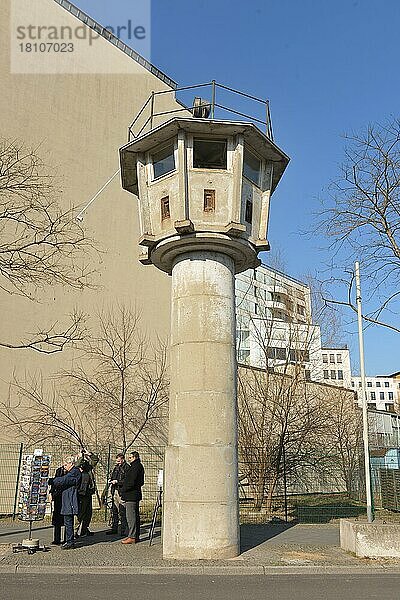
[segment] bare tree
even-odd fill
[[[39,443],[50,441],[71,442],[83,449],[88,447],[89,439],[94,423],[90,412],[83,398],[78,401],[73,401],[65,390],[59,389],[57,385],[44,382],[41,376],[27,376],[22,383],[15,378],[11,384],[7,400],[0,403],[0,413],[4,419],[5,426],[24,437],[28,442]]]
[[[59,201],[60,193],[55,187],[53,178],[35,151],[27,149],[21,143],[14,141],[0,141],[0,290],[7,294],[19,294],[30,300],[38,300],[38,292],[47,286],[59,285],[79,289],[89,285],[90,270],[85,260],[88,250],[94,246],[74,216],[74,208],[63,209]],[[80,339],[83,314],[73,313],[69,324],[59,330],[59,324],[55,323],[45,328],[41,328],[27,340],[16,342],[1,340],[0,346],[8,348],[30,348],[46,354],[61,351],[65,344]]]
[[[343,336],[342,316],[340,308],[326,301],[323,286],[312,274],[307,274],[304,279],[310,289],[311,293],[312,322],[320,327],[321,333],[321,342],[323,347],[339,347],[344,345]]]
[[[260,510],[263,505],[270,513],[274,495],[283,479],[284,470],[289,482],[301,482],[300,488],[313,490],[320,480],[329,486],[348,487],[358,462],[359,421],[354,416],[354,392],[316,382],[322,379],[320,332],[313,323],[309,308],[308,290],[294,289],[288,294],[278,276],[275,280],[273,274],[264,291],[255,279],[241,288],[243,297],[238,306],[238,334],[239,357],[253,364],[239,369],[238,387],[239,443],[241,475],[248,483],[255,499],[255,508]],[[254,293],[258,308],[254,308]],[[321,305],[321,314],[326,309]],[[247,300],[248,294],[253,301]]]
[[[299,365],[292,368],[292,375],[275,373],[247,367],[240,370],[238,391],[239,409],[238,413],[239,433],[239,449],[242,473],[246,478],[254,494],[256,510],[260,510],[265,502],[267,512],[271,512],[272,500],[284,468],[287,475],[293,477],[301,472],[305,467],[322,468],[319,438],[325,426],[318,395],[313,394],[304,378],[304,372]]]
[[[352,299],[354,280],[352,266],[355,260],[360,260],[363,277],[363,289],[370,308],[363,317],[367,321],[381,325],[400,332],[397,320],[400,293],[398,285],[400,270],[400,119],[394,119],[387,123],[369,126],[365,132],[346,136],[348,144],[345,153],[346,158],[337,180],[331,184],[329,198],[319,215],[319,227],[332,241],[330,248],[332,256],[330,270],[334,272],[325,283],[342,283],[346,291],[343,300],[326,295],[327,302],[350,306],[355,312],[356,308]]]
[[[360,472],[360,457],[362,461],[362,414],[355,401],[354,393],[342,388],[327,388],[324,397],[324,409],[327,427],[324,442],[330,454],[332,466],[338,470],[349,497],[355,492]]]
[[[242,342],[252,349],[252,360],[259,368],[243,368],[239,370],[238,387],[238,401],[239,447],[242,475],[246,478],[255,497],[255,508],[259,511],[265,502],[268,513],[284,468],[288,476],[294,476],[306,467],[322,467],[318,437],[324,427],[322,415],[319,409],[320,399],[313,389],[308,387],[307,380],[319,362],[319,331],[311,322],[311,316],[307,311],[305,297],[301,299],[294,293],[290,296],[284,295],[278,278],[272,281],[266,297],[261,289],[253,285],[249,286],[250,296],[255,290],[257,297],[257,310],[247,310],[246,293],[239,307],[239,357],[243,357]],[[298,304],[303,301],[305,305],[300,315]]]
[[[29,439],[36,442],[55,437],[73,440],[86,448],[96,448],[110,443],[126,452],[136,441],[153,445],[158,445],[165,441],[168,394],[167,361],[167,346],[160,340],[152,343],[142,330],[138,311],[119,305],[113,310],[100,313],[95,324],[96,333],[87,338],[81,345],[81,356],[72,370],[58,374],[50,389],[33,378],[22,384],[16,381],[12,384],[10,396],[7,403],[0,403],[0,413],[4,416],[10,427],[15,427]]]

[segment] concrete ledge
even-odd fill
[[[342,549],[352,553],[361,558],[400,558],[400,523],[385,523],[377,521],[370,523],[363,521],[358,521],[347,519],[340,519],[340,544]]]

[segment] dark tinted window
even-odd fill
[[[194,139],[193,160],[193,166],[196,168],[219,169],[227,169],[227,145],[225,140],[204,140]]]
[[[245,148],[244,154],[243,171],[244,176],[254,183],[259,187],[260,181],[261,161],[253,154]]]

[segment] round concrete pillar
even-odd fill
[[[221,253],[209,251],[192,251],[176,257],[172,270],[171,363],[171,379],[169,413],[169,441],[165,458],[165,483],[163,514],[163,558],[190,559],[232,558],[239,554],[238,484],[237,465],[237,402],[236,381],[234,263],[233,259]]]

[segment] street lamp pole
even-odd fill
[[[358,320],[359,353],[360,361],[360,370],[362,394],[363,433],[365,472],[366,498],[367,506],[367,518],[369,523],[372,523],[374,519],[373,515],[372,502],[370,468],[369,442],[368,427],[368,417],[367,406],[366,385],[364,355],[363,330],[362,313],[361,288],[359,262],[355,261],[356,296]]]

